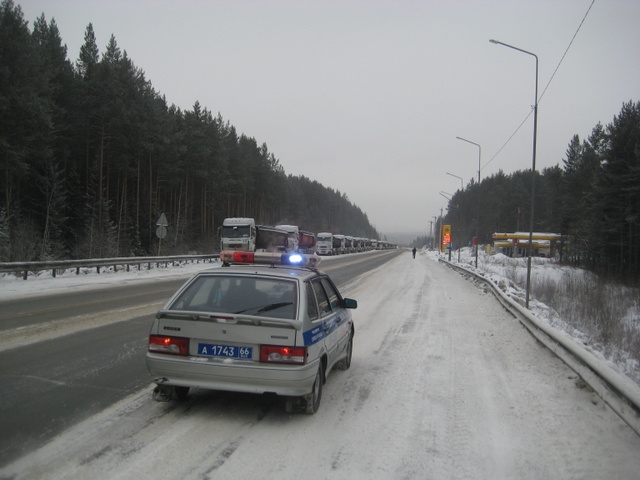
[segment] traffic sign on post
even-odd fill
[[[166,236],[168,232],[166,227],[164,226],[158,226],[156,230],[156,236],[160,239],[164,239]]]
[[[162,227],[168,227],[168,225],[169,225],[166,217],[164,213],[161,213],[161,214],[158,220],[157,221],[156,225]]]
[[[156,231],[156,235],[159,239],[158,250],[158,255],[160,255],[162,241],[166,236],[168,232],[167,228],[169,224],[165,214],[162,212],[159,218],[156,223],[157,227]]]

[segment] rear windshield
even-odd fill
[[[169,310],[245,314],[249,315],[292,319],[296,318],[297,305],[296,282],[286,280],[240,276],[212,276],[199,276],[169,307]]]

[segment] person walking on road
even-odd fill
[[[414,260],[415,258],[417,249],[416,251],[416,247],[413,247],[412,251],[413,255]]]

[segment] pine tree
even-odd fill
[[[635,103],[629,102],[624,104],[620,113],[607,128],[605,158],[602,164],[602,174],[598,179],[596,188],[599,196],[603,220],[599,231],[604,234],[601,238],[600,246],[604,257],[614,264],[619,266],[617,273],[624,280],[640,281],[640,102]]]
[[[0,97],[7,100],[0,102],[0,164],[3,180],[0,190],[2,194],[2,205],[10,218],[19,219],[22,214],[19,200],[23,194],[22,187],[27,187],[33,159],[40,155],[43,147],[42,135],[49,123],[48,109],[43,103],[42,91],[37,61],[30,32],[19,6],[15,7],[12,0],[4,0],[0,5]]]
[[[11,257],[11,246],[10,231],[8,219],[4,208],[0,208],[0,262],[6,262],[10,261]]]

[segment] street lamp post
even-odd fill
[[[434,228],[437,228],[437,216],[433,216],[432,231],[432,248],[436,249],[435,248],[435,233]]]
[[[448,172],[446,172],[446,174],[454,177],[459,179],[461,183],[461,193],[463,190],[463,178],[461,177]]]
[[[439,248],[439,252],[442,253],[442,244],[443,220],[443,208],[441,208],[440,211],[440,219],[439,242],[438,241]]]
[[[477,226],[477,237],[476,235],[477,243],[475,246],[475,268],[478,268],[478,253],[480,238],[480,214],[481,210],[480,205],[480,183],[481,161],[481,146],[476,143],[461,137],[455,137],[458,139],[471,144],[477,146],[479,150],[478,165],[478,203]]]
[[[490,38],[489,42],[504,46],[535,57],[535,87],[534,110],[533,145],[531,179],[531,197],[530,224],[527,267],[526,290],[526,308],[529,308],[531,273],[532,252],[534,216],[535,182],[536,162],[537,128],[538,96],[538,58],[536,54]]]

